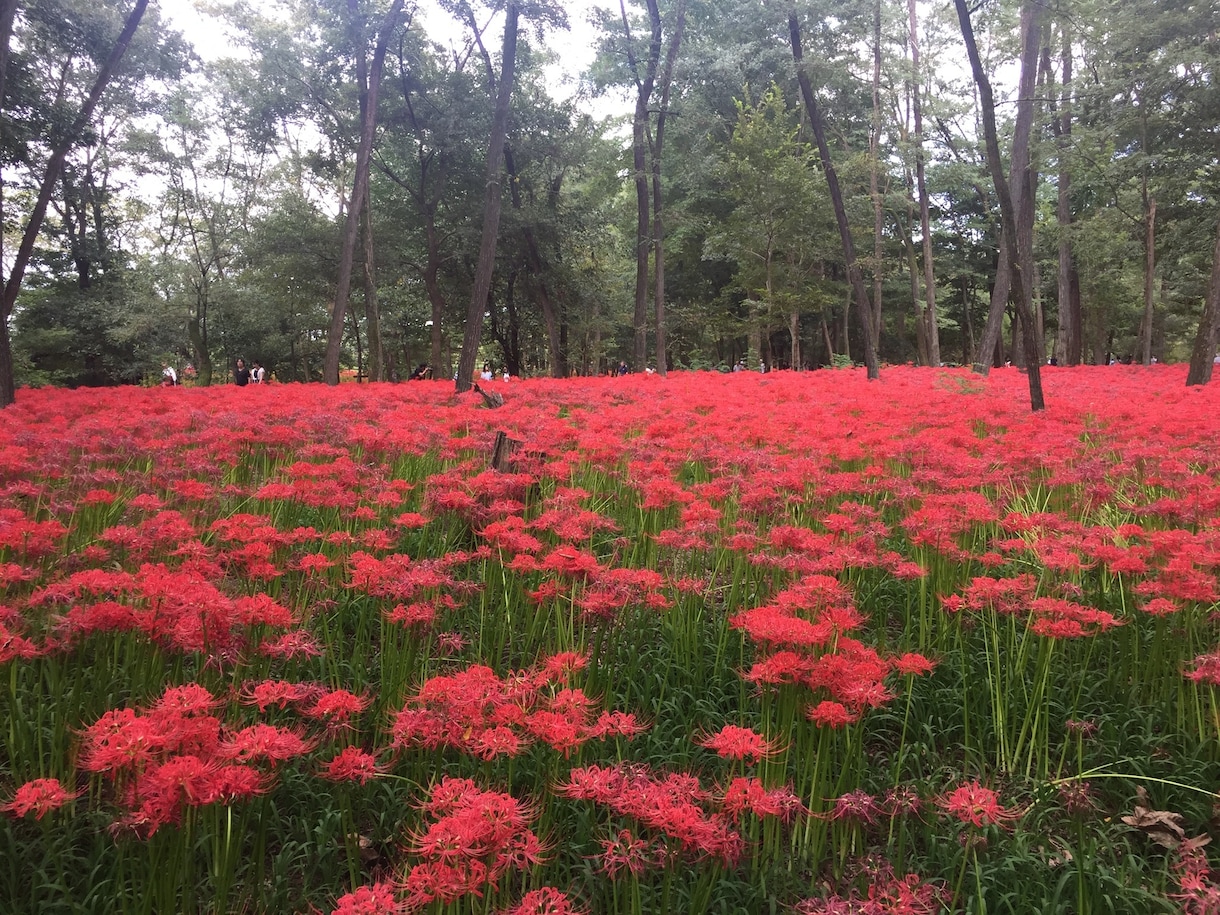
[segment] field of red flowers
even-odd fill
[[[852,371],[511,382],[500,410],[438,382],[370,386],[26,391],[0,417],[0,805],[0,910],[12,913],[733,913],[1212,913],[1220,910],[1206,845],[1220,799],[1220,588],[1220,388],[1185,388],[1183,367],[1045,369],[1048,410],[1032,415],[1020,374],[891,368],[874,384]],[[497,432],[516,444],[505,463],[489,466]]]

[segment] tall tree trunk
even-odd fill
[[[455,391],[463,393],[471,388],[482,332],[484,313],[487,307],[494,269],[502,201],[502,166],[514,78],[519,12],[517,0],[509,0],[506,11],[501,61],[501,71],[487,156],[483,228],[473,287],[467,312]]]
[[[356,350],[356,382],[358,383],[365,377],[363,351],[362,341],[358,319],[354,310],[349,310],[349,315],[351,323],[351,331]]]
[[[522,231],[526,245],[526,251],[530,282],[543,319],[547,334],[549,357],[552,378],[565,378],[568,373],[566,352],[561,340],[561,332],[559,318],[545,278],[545,266],[532,224],[522,219]],[[509,178],[510,196],[514,210],[520,213],[523,207],[515,161],[511,147],[505,144],[505,165]]]
[[[620,8],[626,41],[629,64],[636,80],[637,92],[633,123],[633,173],[637,202],[636,257],[636,279],[633,318],[634,336],[633,359],[637,371],[645,370],[647,355],[647,308],[649,251],[651,246],[649,208],[649,177],[647,159],[649,126],[650,122],[649,104],[655,85],[662,40],[662,25],[657,0],[646,0],[651,28],[651,36],[644,74],[640,74],[632,45],[632,38],[624,0],[620,0]]]
[[[923,309],[920,303],[918,265],[914,247],[909,230],[904,235],[904,246],[907,262],[907,268],[914,319],[917,361],[919,365],[930,366],[935,364],[930,359],[925,323],[923,319]],[[908,199],[908,230],[913,227],[913,215],[910,211],[910,203]]]
[[[874,221],[873,269],[873,291],[872,300],[875,304],[875,314],[879,316],[882,298],[885,217],[883,198],[880,185],[880,141],[882,129],[881,96],[882,48],[881,17],[881,0],[875,0],[873,11],[872,116],[870,135],[870,196],[872,201]],[[874,323],[874,339],[880,339],[880,323]]]
[[[914,125],[915,170],[922,239],[924,294],[925,302],[920,315],[927,347],[929,365],[939,366],[941,361],[939,338],[935,301],[935,284],[928,194],[925,177],[921,96],[921,75],[916,6],[916,0],[908,0],[909,38],[911,53],[912,78],[911,82]]]
[[[791,340],[790,359],[790,367],[794,372],[802,368],[801,361],[800,338],[800,313],[796,310],[792,310],[789,316],[789,331]]]
[[[377,292],[371,208],[366,186],[366,198],[363,217],[364,267],[364,289],[367,339],[368,345],[368,377],[370,381],[387,381],[387,377],[382,339],[379,304]]]
[[[803,60],[800,26],[795,9],[789,13],[788,21],[791,46],[803,99],[810,118],[834,211],[841,241],[846,269],[864,333],[864,359],[869,379],[879,379],[879,363],[876,337],[873,331],[879,320],[874,314],[855,255],[854,246],[841,191],[830,153],[823,121]]]
[[[1220,224],[1218,224],[1209,285],[1204,307],[1194,342],[1186,384],[1189,386],[1206,384],[1211,380],[1217,345],[1217,335],[1220,330]]]
[[[684,30],[686,0],[678,0],[674,29],[666,55],[666,60],[660,81],[661,95],[652,154],[654,284],[655,342],[657,372],[662,376],[667,375],[667,342],[666,333],[664,235],[662,211],[663,196],[661,178],[664,133],[668,110],[673,71]]]
[[[1156,198],[1147,194],[1147,181],[1145,176],[1143,184],[1143,195],[1145,207],[1145,247],[1143,297],[1144,301],[1144,314],[1141,327],[1140,356],[1143,365],[1151,364],[1154,313],[1154,284],[1156,264],[1155,238],[1157,205]]]
[[[1042,4],[1026,0],[1021,10],[1021,63],[1016,117],[1009,177],[1005,183],[1005,190],[1014,204],[1012,233],[1019,232],[1018,223],[1024,224],[1024,214],[1029,213],[1032,229],[1032,197],[1027,203],[1026,196],[1032,193],[1030,169],[1030,146],[1034,109],[1034,96],[1038,67]],[[1000,341],[1003,319],[1010,295],[1015,288],[1014,269],[1024,269],[1020,262],[1012,263],[1017,251],[1029,251],[1032,258],[1032,247],[1026,247],[1019,238],[1006,238],[1004,233],[1011,230],[1004,222],[1001,229],[998,264],[988,317],[981,340],[979,361],[974,364],[975,371],[984,375],[989,373],[992,355]],[[994,102],[989,81],[986,88],[987,102],[982,102],[983,87],[979,84],[978,75],[984,75],[980,59],[975,81],[979,89],[981,106],[989,105],[991,118],[994,124]],[[968,14],[962,27],[964,36],[969,24]],[[1037,353],[1040,348],[1025,348],[1028,352]],[[1023,286],[1029,287],[1027,272]],[[963,7],[958,9],[959,21],[962,15]],[[973,32],[971,28],[969,41],[973,43]]]
[[[365,61],[365,37],[359,25],[359,12],[357,0],[348,0],[348,11],[352,19],[353,49],[356,55],[357,75],[360,97],[361,130],[358,143],[352,194],[346,216],[346,224],[339,265],[336,293],[328,333],[323,373],[326,384],[335,385],[339,384],[339,368],[343,334],[343,326],[348,304],[355,249],[360,227],[360,218],[367,195],[372,147],[375,133],[378,91],[389,38],[405,0],[395,0],[380,25],[371,66]]]
[[[1056,220],[1059,235],[1057,285],[1059,330],[1057,339],[1056,352],[1066,366],[1080,365],[1083,356],[1081,304],[1072,247],[1071,174],[1067,159],[1071,146],[1072,118],[1072,59],[1070,24],[1065,16],[1062,25],[1061,69],[1062,79],[1058,116],[1051,119],[1058,152],[1058,167]]]
[[[1032,251],[1026,252],[1020,249],[1016,212],[1007,179],[1004,174],[995,120],[993,94],[979,54],[965,0],[954,0],[974,79],[979,91],[983,119],[988,166],[999,200],[1010,263],[1010,274],[1017,310],[1025,337],[1026,351],[1031,354],[1028,369],[1031,409],[1038,412],[1046,407],[1041,383],[1039,349],[1035,340],[1029,291],[1026,286],[1022,265],[1024,257],[1032,257]],[[1041,6],[1034,0],[1023,7],[1022,19],[1029,17],[1028,32],[1035,31]],[[1014,144],[1014,163],[1017,159],[1018,144]],[[1030,42],[1033,46],[1036,56],[1037,42]],[[1023,69],[1022,84],[1026,80]]]
[[[15,387],[14,366],[8,324],[54,189],[58,181],[70,148],[78,140],[88,124],[95,108],[137,30],[148,4],[148,0],[137,0],[109,56],[96,75],[89,93],[68,130],[57,139],[47,163],[35,202],[11,267],[0,302],[0,409],[15,402]],[[0,6],[0,38],[4,40],[1,61],[6,67],[9,41],[15,7],[10,8],[7,4]],[[0,106],[4,96],[0,95]]]

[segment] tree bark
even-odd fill
[[[870,196],[873,204],[874,226],[874,237],[872,270],[873,274],[873,291],[872,300],[875,304],[875,313],[879,315],[882,301],[884,243],[885,218],[883,197],[880,186],[880,141],[882,129],[881,98],[881,77],[882,65],[881,0],[875,0],[873,10],[872,118],[870,136]],[[880,326],[874,325],[874,338],[879,340]]]
[[[925,172],[920,84],[921,77],[916,8],[916,0],[908,0],[909,40],[911,52],[912,78],[911,82],[914,125],[915,170],[922,239],[924,294],[925,303],[920,313],[930,366],[939,366],[941,362],[939,338],[935,300],[935,284],[928,194],[926,185]]]
[[[1020,252],[1032,255],[1032,243],[1020,238],[1006,239],[1004,232],[1016,233],[1026,224],[1026,215],[1032,233],[1032,177],[1030,171],[1030,146],[1034,109],[1034,93],[1037,74],[1042,4],[1027,0],[1021,11],[1021,63],[1018,100],[1009,177],[1004,183],[1014,207],[1012,229],[1005,222],[1001,228],[999,254],[989,313],[980,345],[980,357],[973,370],[987,376],[991,365],[992,355],[1000,341],[1004,312],[1015,287],[1015,270],[1021,270],[1026,281],[1021,285],[1028,289],[1030,276],[1027,265],[1012,260]],[[989,81],[986,83],[986,103],[979,101],[982,106],[988,108],[994,126],[994,101]],[[984,91],[978,77],[986,81],[980,60],[974,77],[982,97]],[[968,42],[977,58],[978,53],[971,28]],[[967,11],[962,28],[964,36],[970,24]],[[1032,354],[1040,353],[1040,347],[1025,347]],[[965,8],[959,5],[958,13],[960,21]],[[1030,308],[1028,297],[1024,308]]]
[[[1144,314],[1141,327],[1141,351],[1140,356],[1142,364],[1147,365],[1151,364],[1154,313],[1154,285],[1156,262],[1155,240],[1157,203],[1155,197],[1147,195],[1146,178],[1143,187],[1145,210],[1145,247],[1143,297],[1144,301]]]
[[[1186,384],[1189,386],[1206,384],[1211,380],[1217,346],[1217,334],[1220,329],[1220,224],[1218,224],[1209,285],[1203,313],[1201,317],[1192,352]]]
[[[366,185],[366,195],[363,215],[364,279],[364,290],[367,340],[368,344],[368,379],[374,382],[387,380],[381,329],[380,313],[377,291],[371,206]]]
[[[354,28],[353,46],[356,54],[357,72],[360,93],[361,131],[358,143],[352,194],[348,208],[337,282],[336,294],[329,327],[324,362],[324,381],[331,385],[339,384],[339,368],[343,334],[343,326],[348,304],[355,249],[360,227],[361,212],[366,201],[372,148],[375,134],[378,92],[389,38],[405,0],[394,0],[379,29],[371,65],[366,64],[364,31]],[[354,23],[358,15],[357,0],[348,0],[348,9]]]
[[[53,190],[58,181],[70,148],[86,128],[94,110],[137,30],[148,4],[148,0],[137,0],[108,58],[96,75],[91,89],[69,129],[55,143],[46,167],[35,203],[25,229],[0,301],[0,409],[14,403],[16,394],[13,359],[8,324],[42,225]],[[4,41],[0,59],[6,68],[9,42],[15,6],[11,8],[5,3],[0,9],[0,38]]]
[[[508,0],[502,47],[501,71],[486,162],[486,175],[483,228],[473,287],[467,312],[456,383],[456,393],[463,393],[471,389],[482,333],[484,314],[487,308],[494,270],[502,202],[502,167],[514,79],[519,12],[517,0]]]
[[[1072,246],[1071,171],[1066,161],[1071,145],[1072,119],[1072,67],[1071,32],[1066,18],[1062,26],[1061,70],[1062,74],[1058,116],[1051,119],[1058,151],[1058,190],[1056,218],[1059,235],[1058,246],[1058,271],[1057,276],[1059,329],[1056,350],[1067,366],[1080,365],[1083,356],[1081,303]]]
[[[662,210],[663,197],[661,179],[663,145],[673,71],[684,31],[686,0],[678,0],[675,16],[675,25],[666,54],[666,62],[660,79],[661,95],[652,154],[654,284],[655,339],[656,369],[661,376],[667,376],[667,341],[666,334],[664,232]]]
[[[841,191],[830,153],[821,112],[814,95],[808,74],[803,65],[800,27],[796,12],[791,11],[788,18],[790,40],[799,83],[807,112],[810,118],[834,211],[839,232],[849,282],[859,314],[864,336],[864,359],[869,380],[879,378],[877,339],[872,331],[879,321],[874,315],[856,258],[851,232]]]
[[[523,220],[522,233],[525,241],[530,280],[546,328],[552,378],[567,378],[568,370],[567,354],[561,340],[560,321],[545,278],[545,266],[535,232],[530,224]],[[511,147],[505,144],[505,166],[509,176],[510,195],[514,210],[520,212],[523,208],[515,161]]]
[[[1039,350],[1035,339],[1029,291],[1026,287],[1024,272],[1022,268],[1023,258],[1033,253],[1021,251],[1013,198],[1003,170],[994,113],[994,101],[990,83],[982,65],[965,0],[954,0],[974,79],[979,91],[983,120],[988,166],[999,200],[1010,263],[1010,278],[1015,295],[1017,311],[1025,337],[1026,351],[1031,354],[1028,369],[1031,409],[1038,412],[1046,407],[1041,384]],[[1023,7],[1023,19],[1027,12],[1030,17],[1029,29],[1034,31],[1041,6],[1035,1]],[[1018,152],[1014,146],[1014,162]],[[1022,83],[1026,79],[1023,68]]]
[[[632,44],[632,39],[624,0],[620,0],[620,8],[626,41],[629,64],[636,78],[637,92],[633,123],[633,169],[637,203],[636,256],[636,279],[633,317],[634,335],[633,358],[636,371],[643,371],[646,367],[647,351],[647,308],[649,251],[651,246],[649,208],[649,175],[647,161],[649,122],[649,101],[654,90],[662,40],[661,29],[662,25],[657,0],[646,0],[651,28],[651,38],[644,73],[640,75]]]

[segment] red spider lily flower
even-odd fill
[[[1165,597],[1157,597],[1141,603],[1140,608],[1143,612],[1153,616],[1170,616],[1181,612],[1181,608],[1179,605]]]
[[[150,718],[141,717],[135,709],[110,710],[83,732],[79,765],[86,771],[107,773],[113,777],[123,770],[137,770],[154,761],[168,743],[164,728]]]
[[[462,634],[455,632],[444,632],[438,634],[436,638],[436,646],[438,653],[444,656],[451,656],[461,653],[467,647],[467,640]]]
[[[1208,915],[1220,910],[1220,888],[1203,847],[1209,842],[1209,837],[1188,839],[1179,845],[1172,867],[1180,892],[1169,895],[1180,903],[1183,912],[1189,915]]]
[[[204,804],[222,804],[226,805],[266,793],[271,788],[271,779],[265,774],[249,766],[238,764],[222,764],[214,766],[211,777],[204,785],[204,793],[201,800]]]
[[[335,782],[354,781],[364,785],[371,779],[384,774],[384,768],[377,766],[376,757],[353,745],[345,748],[328,762],[321,776]]]
[[[518,904],[502,911],[499,915],[585,915],[586,910],[578,906],[565,894],[559,890],[551,887],[545,887],[525,893]]]
[[[1067,781],[1060,784],[1057,789],[1060,802],[1068,813],[1075,816],[1082,816],[1095,812],[1100,808],[1093,788],[1089,781]]]
[[[585,669],[589,660],[588,656],[584,653],[572,651],[564,651],[551,656],[540,663],[547,680],[559,683],[567,683],[572,673]]]
[[[264,655],[282,659],[300,658],[321,656],[323,652],[314,636],[307,630],[293,630],[273,639],[264,639],[259,646],[259,652]]]
[[[63,539],[68,533],[68,528],[57,520],[39,521],[30,520],[20,509],[0,508],[0,551],[9,551],[10,557],[17,556],[29,560],[36,560],[60,552]]]
[[[311,578],[318,576],[327,569],[334,567],[336,563],[323,553],[313,553],[301,557],[290,566]]]
[[[480,896],[485,883],[494,883],[505,871],[529,869],[541,861],[544,846],[527,826],[535,814],[510,795],[478,789],[471,780],[447,778],[434,787],[423,808],[435,819],[426,830],[411,837],[410,850],[426,860],[408,874],[407,885],[411,904],[433,900],[452,901],[469,892]]]
[[[618,711],[605,711],[600,714],[596,722],[586,730],[586,735],[594,739],[605,739],[611,737],[624,737],[630,739],[649,729],[650,724],[639,721],[634,713],[625,713]]]
[[[345,689],[337,689],[327,692],[320,692],[309,706],[303,709],[303,713],[309,717],[325,721],[331,727],[343,727],[350,726],[350,720],[365,710],[369,704],[369,698],[358,696]]]
[[[626,780],[620,768],[593,765],[571,770],[567,781],[554,786],[555,792],[565,797],[593,801],[597,803],[608,803],[624,791],[626,784]]]
[[[200,684],[189,683],[181,686],[167,688],[151,709],[155,713],[189,717],[208,714],[223,704],[223,700],[217,698],[208,690]]]
[[[729,724],[724,726],[717,734],[707,736],[696,741],[700,746],[713,750],[722,757],[737,760],[742,760],[755,764],[765,758],[769,758],[781,750],[779,745],[751,729]]]
[[[261,625],[277,628],[288,628],[296,624],[296,619],[293,613],[266,594],[261,593],[248,597],[240,597],[234,603],[238,618],[245,625]]]
[[[1220,651],[1198,656],[1194,660],[1194,669],[1185,672],[1186,677],[1197,683],[1220,685]]]
[[[1096,736],[1099,730],[1099,726],[1096,722],[1070,719],[1065,722],[1065,728],[1069,735],[1075,736],[1081,738],[1090,739]]]
[[[384,613],[385,618],[391,622],[409,628],[417,628],[425,631],[431,628],[436,621],[437,613],[437,601],[420,601],[405,605],[400,603]]]
[[[376,883],[371,885],[363,886],[339,898],[331,915],[397,915],[404,911],[404,906],[396,899],[394,885],[387,883]]]
[[[982,827],[994,824],[1003,825],[1022,816],[1020,811],[1001,806],[997,795],[994,791],[983,786],[977,780],[962,785],[938,799],[938,803],[951,816],[966,824],[978,827]]]
[[[4,624],[0,622],[0,664],[5,664],[16,659],[29,660],[40,656],[43,651],[33,642],[9,630]]]
[[[255,724],[232,734],[221,743],[217,751],[218,756],[243,762],[265,759],[273,765],[303,755],[311,750],[313,745],[295,731],[264,724]]]
[[[721,810],[735,822],[740,820],[747,811],[758,817],[775,816],[786,822],[790,822],[795,815],[809,813],[797,796],[787,787],[768,789],[757,779],[745,777],[734,778],[725,792],[721,804]]]
[[[759,686],[771,686],[804,682],[813,670],[814,662],[810,659],[791,651],[779,651],[762,661],[755,663],[749,672],[744,675],[745,679]]]
[[[834,729],[838,729],[854,723],[858,720],[858,716],[841,703],[830,700],[823,700],[807,711],[807,718],[820,727],[828,727]]]
[[[290,704],[305,700],[316,694],[319,689],[318,685],[278,680],[265,680],[244,683],[238,693],[241,704],[256,706],[261,714],[266,712],[268,708],[274,706],[283,709]]]
[[[912,676],[921,676],[931,672],[935,669],[936,663],[917,653],[907,653],[894,660],[894,669],[903,675]]]
[[[919,814],[923,806],[923,800],[917,792],[906,786],[896,786],[887,790],[881,806],[886,815],[890,817],[910,816]]]
[[[622,870],[637,876],[658,865],[660,860],[659,849],[654,848],[651,842],[645,839],[635,837],[629,829],[622,829],[615,836],[599,840],[603,850],[596,858],[600,871],[612,879]]]
[[[75,798],[76,794],[64,788],[57,778],[40,778],[28,782],[18,787],[12,801],[0,806],[0,810],[21,818],[33,813],[36,819],[40,820],[48,813],[58,809]]]
[[[873,796],[861,790],[853,790],[835,799],[828,817],[833,820],[851,820],[863,823],[871,824],[876,822],[882,810],[882,804]]]

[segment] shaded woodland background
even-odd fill
[[[456,29],[430,36],[412,1],[317,0],[214,4],[240,53],[204,63],[148,0],[3,0],[0,4],[0,143],[6,289],[0,367],[17,384],[102,385],[157,379],[166,360],[204,384],[228,380],[236,357],[259,359],[279,381],[403,378],[421,362],[443,377],[488,360],[515,375],[597,374],[624,359],[634,368],[811,367],[869,361],[869,339],[880,362],[1003,364],[1185,361],[1197,340],[1214,353],[1216,321],[1204,312],[1217,237],[1220,14],[1212,4],[1182,0],[995,0],[967,10],[984,68],[996,85],[995,111],[1033,329],[1023,342],[1001,241],[999,201],[983,153],[983,95],[970,75],[960,20],[952,3],[837,0],[774,5],[753,0],[658,0],[607,6],[595,18],[597,53],[576,97],[557,99],[545,70],[571,39],[562,4],[533,0],[490,4],[444,1]],[[627,99],[624,117],[594,118],[596,98]]]

